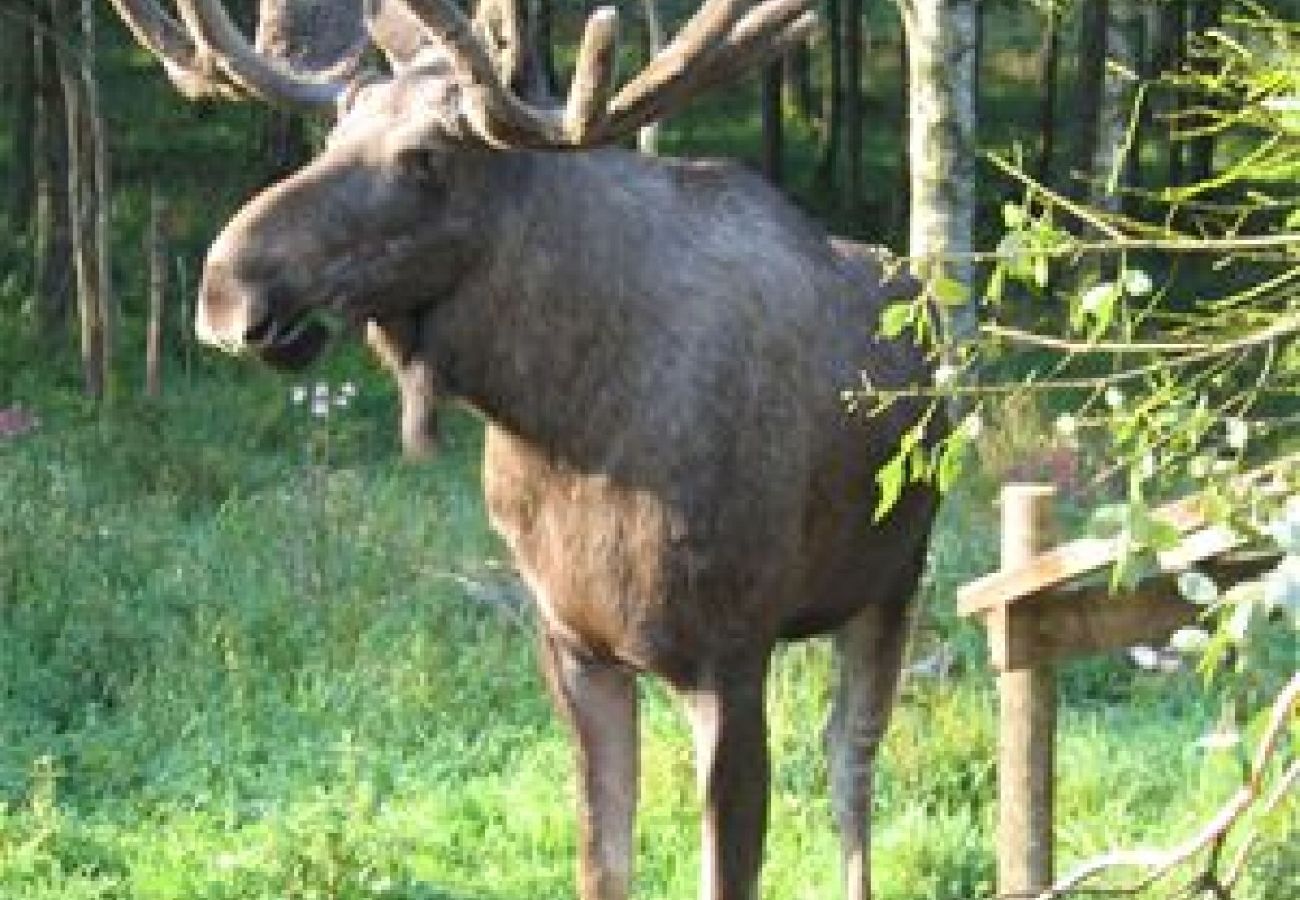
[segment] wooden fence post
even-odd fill
[[[1036,624],[1031,610],[1009,607],[998,608],[987,623],[993,660],[998,669],[999,714],[998,789],[998,891],[1002,894],[1034,894],[1050,886],[1052,880],[1054,747],[1056,707],[1054,668],[1048,663],[1025,663],[1024,648],[1034,646]],[[1002,490],[1001,568],[1015,569],[1042,551],[1052,538],[1055,489],[1051,485],[1012,484]]]

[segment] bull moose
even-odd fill
[[[910,279],[888,275],[874,256],[838,244],[760,178],[728,163],[651,158],[616,147],[619,139],[808,36],[811,0],[707,0],[644,70],[615,90],[615,10],[598,8],[586,22],[567,96],[561,101],[538,91],[530,24],[516,1],[498,0],[469,18],[450,0],[372,0],[352,13],[359,35],[330,66],[309,67],[244,38],[217,0],[175,0],[177,16],[154,0],[111,0],[123,19],[184,92],[327,108],[338,117],[324,150],[304,168],[258,194],[230,220],[208,251],[196,312],[196,331],[205,342],[289,369],[308,364],[329,341],[321,311],[362,328],[399,385],[404,443],[413,453],[428,449],[440,400],[465,403],[487,422],[483,480],[490,514],[537,603],[542,661],[555,704],[575,737],[580,830],[578,880],[582,900],[626,900],[631,890],[638,774],[637,675],[659,675],[681,697],[693,731],[702,806],[701,895],[706,900],[756,899],[770,792],[763,687],[773,649],[781,641],[833,633],[839,673],[826,738],[848,898],[867,899],[872,763],[888,716],[937,498],[928,487],[911,484],[886,519],[873,524],[877,472],[918,417],[918,405],[902,401],[874,418],[847,415],[840,392],[864,376],[882,387],[925,383],[929,363],[916,347],[875,336],[882,307],[917,291]],[[365,43],[387,57],[388,77],[357,74]]]

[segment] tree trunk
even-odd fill
[[[551,91],[555,90],[558,80],[554,58],[553,25],[554,19],[553,0],[534,0],[537,43],[541,73],[545,83]],[[649,3],[654,0],[645,0]]]
[[[1193,139],[1188,146],[1187,174],[1188,182],[1194,184],[1208,180],[1212,177],[1214,168],[1215,137],[1207,134]],[[1191,5],[1191,31],[1197,35],[1203,34],[1209,29],[1218,27],[1222,20],[1223,8],[1223,0],[1202,0]],[[1198,61],[1198,67],[1208,72],[1213,70],[1215,62],[1203,58]],[[1207,97],[1203,102],[1213,106],[1214,101]]]
[[[113,312],[109,293],[107,231],[107,162],[93,66],[94,32],[92,0],[80,0],[79,8],[61,0],[55,4],[56,21],[75,21],[81,30],[78,48],[60,48],[57,52],[59,75],[63,90],[68,147],[68,185],[73,259],[77,285],[82,367],[86,394],[97,399],[104,397],[111,365]]]
[[[34,191],[32,166],[28,162],[33,158],[35,102],[36,89],[34,59],[34,30],[25,16],[18,19],[6,19],[0,44],[6,63],[2,81],[4,101],[11,111],[8,117],[9,132],[13,135],[13,155],[7,193],[7,206],[10,216],[9,228],[16,232],[25,231],[32,216]]]
[[[1096,126],[1096,140],[1090,174],[1090,204],[1112,213],[1123,209],[1123,189],[1126,185],[1126,161],[1129,154],[1129,130],[1133,117],[1139,57],[1138,27],[1140,23],[1140,11],[1137,0],[1108,0],[1105,26],[1105,67],[1101,99]]]
[[[162,195],[155,184],[151,189],[149,230],[147,237],[147,252],[149,279],[149,306],[146,339],[146,370],[145,393],[150,399],[161,396],[162,375],[161,367],[164,326],[167,262],[165,231],[165,207]]]
[[[824,89],[820,156],[814,179],[819,191],[833,191],[836,184],[842,128],[844,82],[842,46],[841,0],[826,0],[825,21],[827,25],[827,77]]]
[[[760,93],[762,142],[761,167],[765,176],[775,185],[781,185],[783,181],[783,122],[782,97],[783,67],[779,59],[765,66],[761,73],[761,89]]]
[[[898,189],[894,194],[894,203],[891,210],[892,231],[900,245],[909,231],[911,203],[910,156],[908,140],[895,142],[897,149],[894,167]],[[910,121],[910,60],[907,40],[904,33],[897,42],[898,54],[898,77],[897,116],[893,123],[897,134],[907,133]]]
[[[1158,72],[1176,72],[1183,66],[1186,53],[1186,0],[1168,0],[1160,8],[1160,41],[1158,45],[1156,63]],[[1182,97],[1178,90],[1166,91],[1158,111],[1169,117],[1163,136],[1166,143],[1166,164],[1165,183],[1171,187],[1182,184],[1184,173],[1183,143],[1173,138],[1177,128],[1176,119],[1182,108]]]
[[[50,4],[41,0],[35,10],[42,28],[33,29],[34,104],[32,165],[33,189],[33,293],[36,300],[36,319],[39,336],[52,348],[61,346],[65,340],[72,289],[72,273],[68,161],[63,97],[55,46],[45,31],[52,20]]]
[[[815,114],[815,94],[812,75],[812,53],[807,42],[801,42],[787,52],[783,58],[785,69],[784,79],[786,108],[794,110],[805,120],[811,119]]]
[[[1040,142],[1039,155],[1036,167],[1036,176],[1040,183],[1051,186],[1053,182],[1053,158],[1056,147],[1056,113],[1060,49],[1059,11],[1054,0],[1045,9],[1043,16],[1042,35],[1038,61],[1042,92],[1039,109],[1039,126]]]
[[[659,16],[656,0],[642,0],[644,21],[645,50],[644,55],[647,64],[660,52],[664,43],[664,31]],[[648,155],[659,155],[659,134],[660,124],[657,120],[640,128],[638,132],[638,146],[641,153]]]
[[[975,193],[975,161],[974,157],[976,53],[978,3],[973,0],[900,0],[908,46],[910,110],[909,143],[911,206],[909,254],[919,277],[928,283],[941,273],[970,287],[972,272],[968,261],[943,261],[946,254],[965,254],[971,251]],[[975,327],[974,309],[970,305],[951,315],[947,324],[952,337],[967,337]]]
[[[846,172],[845,192],[848,210],[853,214],[858,210],[862,197],[863,148],[862,143],[862,112],[863,6],[862,0],[840,0],[843,17],[843,41],[844,45],[843,72],[844,91],[843,114],[844,153]]]
[[[309,157],[304,123],[300,115],[289,110],[268,108],[263,119],[262,142],[263,153],[267,168],[267,180],[272,182],[281,180],[301,167]]]
[[[1108,14],[1108,0],[1079,0],[1080,25],[1077,82],[1074,106],[1074,118],[1077,123],[1073,162],[1075,189],[1070,192],[1077,198],[1085,197],[1089,194],[1088,179],[1093,170],[1098,140],[1098,118],[1101,107],[1105,72],[1106,42],[1106,25]]]

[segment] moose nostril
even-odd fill
[[[270,343],[272,339],[275,325],[271,316],[263,312],[245,328],[244,338],[245,344],[258,345]]]

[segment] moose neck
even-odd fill
[[[650,399],[651,384],[669,366],[676,318],[666,307],[667,292],[676,289],[668,268],[688,258],[692,230],[703,226],[685,206],[672,167],[619,150],[582,153],[512,153],[486,162],[511,189],[491,191],[499,206],[488,217],[490,251],[451,297],[434,305],[425,323],[426,360],[438,369],[445,390],[476,408],[492,422],[557,456],[599,460],[619,441],[618,423],[630,418],[620,412]]]

